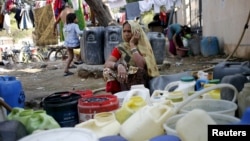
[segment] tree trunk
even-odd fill
[[[112,22],[112,17],[110,13],[109,8],[105,5],[106,4],[101,1],[103,0],[85,0],[86,2],[92,10],[93,11],[96,18],[98,22],[99,27],[100,26],[104,26],[104,27],[108,26],[108,24],[111,20]]]

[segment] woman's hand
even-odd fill
[[[140,36],[140,32],[139,31],[135,31],[135,32],[132,37],[129,43],[130,43],[130,47],[133,48],[136,44],[137,46]]]
[[[125,66],[121,64],[119,64],[117,68],[118,75],[117,76],[118,81],[122,83],[126,83],[127,82],[127,78],[128,76],[127,71]]]

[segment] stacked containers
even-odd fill
[[[84,33],[83,37],[85,41],[83,41],[83,46],[81,46],[81,49],[83,52],[84,53],[80,56],[84,57],[83,59],[86,64],[91,65],[99,65],[104,64],[104,51],[103,47],[104,41],[104,29],[106,29],[102,26],[98,26],[100,27],[90,27],[86,28],[85,32]]]
[[[164,59],[166,55],[166,51],[165,44],[166,42],[164,34],[159,32],[149,32],[148,31],[147,36],[149,40],[154,54],[156,61],[157,64],[163,64]]]
[[[17,78],[13,76],[9,76],[5,75],[7,76],[0,76],[0,97],[2,97],[7,104],[11,107],[18,107],[23,108],[25,104],[25,96],[24,91],[22,85],[20,81],[16,79]]]
[[[122,27],[120,26],[107,26],[105,29],[105,33],[104,40],[105,44],[104,45],[104,57],[105,61],[107,60],[114,47],[118,45],[122,40],[122,35],[121,37],[122,31]]]

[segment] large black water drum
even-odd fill
[[[83,36],[84,40],[84,44],[82,48],[83,50],[84,55],[80,55],[84,57],[84,62],[89,65],[99,65],[104,64],[104,32],[105,28],[103,26],[99,26],[97,27],[90,27],[86,28],[86,29]]]
[[[85,45],[84,40],[85,42],[84,34],[80,39],[80,48],[81,52],[80,50],[81,59],[84,63],[85,61],[84,58],[85,60],[84,53],[84,43]]]
[[[105,41],[104,50],[104,57],[105,61],[107,60],[110,55],[110,54],[115,46],[117,46],[122,40],[122,27],[120,26],[107,26],[105,29],[105,34],[104,43]]]
[[[165,58],[166,54],[166,50],[165,46],[166,40],[164,34],[160,32],[148,32],[147,35],[148,38],[152,47],[152,51],[153,50],[157,65],[158,64],[163,64],[163,62]]]
[[[53,117],[58,123],[61,127],[73,127],[77,124],[79,123],[79,118],[77,104],[78,106],[78,100],[80,97],[80,95],[78,94],[73,93],[65,91],[66,92],[57,92],[50,95],[46,97],[42,100],[42,105],[47,114]]]

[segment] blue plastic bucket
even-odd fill
[[[15,107],[19,107],[24,108],[25,102],[25,96],[22,85],[20,80],[17,80],[15,76],[9,76],[5,75],[7,76],[0,76],[0,97],[2,97],[7,104],[13,108]]]

